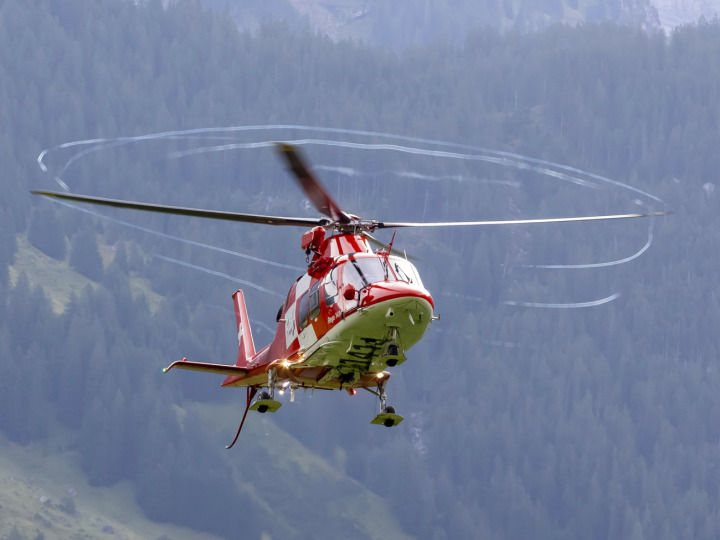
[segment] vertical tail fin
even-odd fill
[[[246,308],[243,292],[239,290],[233,294],[234,307],[237,323],[238,340],[239,348],[238,358],[236,366],[241,367],[248,367],[250,361],[256,353]]]

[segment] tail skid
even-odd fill
[[[233,295],[234,306],[237,323],[238,347],[239,345],[238,359],[236,365],[237,367],[248,368],[252,359],[256,353],[243,293],[241,290],[237,290]]]
[[[197,362],[190,362],[185,358],[181,361],[175,362],[163,370],[164,373],[173,368],[215,373],[227,375],[229,377],[237,377],[247,375],[251,362],[256,354],[243,293],[240,289],[233,294],[234,305],[237,324],[238,346],[238,359],[235,366]],[[225,449],[231,449],[236,442],[243,427],[248,412],[251,408],[252,401],[258,390],[257,386],[247,386],[246,407],[234,439]]]
[[[238,439],[243,427],[247,414],[248,410],[250,409],[252,400],[257,392],[257,388],[253,387],[247,387],[247,396],[246,407],[241,421],[235,436],[233,440],[229,445],[225,446],[226,449],[231,449],[234,445]]]

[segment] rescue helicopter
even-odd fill
[[[362,218],[344,211],[310,170],[299,149],[289,144],[277,143],[277,149],[308,199],[324,217],[316,218],[284,217],[219,211],[145,203],[60,192],[32,190],[35,195],[114,207],[187,216],[280,226],[304,227],[310,229],[302,235],[300,244],[306,255],[309,268],[293,284],[277,314],[277,327],[273,341],[258,351],[255,346],[242,289],[233,294],[239,354],[234,365],[190,361],[185,358],[174,362],[163,370],[180,369],[213,373],[226,376],[221,386],[246,388],[245,410],[230,449],[237,440],[249,411],[275,413],[282,403],[275,399],[275,392],[289,390],[293,402],[296,389],[344,390],[352,395],[362,388],[379,399],[379,412],[370,423],[392,427],[404,420],[387,401],[387,384],[391,374],[388,370],[407,361],[407,351],[422,338],[432,321],[436,320],[433,298],[425,287],[415,266],[409,259],[393,249],[394,234],[390,244],[384,245],[370,234],[377,230],[418,227],[488,226],[609,220],[658,216],[669,213],[660,212],[499,221],[420,222],[389,222]]]

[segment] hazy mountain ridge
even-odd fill
[[[720,15],[720,6],[716,0],[651,0],[659,16],[660,24],[665,30],[670,30],[680,25],[687,24],[691,24],[697,22],[701,17],[709,20]]]
[[[333,39],[355,38],[374,44],[403,48],[409,45],[421,45],[438,38],[461,42],[465,35],[474,28],[488,26],[503,30],[513,30],[524,32],[541,30],[554,23],[578,24],[606,21],[632,25],[647,29],[659,27],[660,21],[652,0],[544,0],[536,1],[486,0],[478,2],[460,0],[451,4],[438,0],[408,0],[401,2],[388,2],[381,0],[277,0],[266,5],[257,5],[251,0],[232,0],[227,6],[241,28],[254,28],[264,19],[282,18],[305,21],[314,30]],[[204,0],[209,5],[218,7],[216,0]],[[280,2],[284,2],[285,10],[279,10]]]
[[[412,44],[419,45],[438,37],[461,39],[473,27],[491,26],[502,30],[537,31],[556,23],[575,24],[607,21],[639,27],[646,30],[663,29],[668,32],[680,25],[698,22],[699,18],[711,19],[720,13],[717,2],[709,0],[545,0],[534,2],[503,0],[486,0],[482,2],[457,2],[448,10],[446,3],[433,0],[407,0],[403,2],[386,2],[382,0],[274,0],[259,4],[253,0],[230,0],[229,4],[216,0],[203,0],[206,4],[218,9],[228,8],[241,28],[256,28],[265,20],[281,19],[298,22],[304,21],[314,30],[333,39],[356,38],[375,44],[403,47]]]

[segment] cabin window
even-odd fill
[[[302,330],[308,325],[308,293],[304,293],[301,297],[298,303],[298,321],[299,329]]]
[[[287,296],[285,300],[285,301],[281,307],[281,310],[286,311],[291,305],[290,298],[293,291],[292,287],[288,292]]]
[[[316,319],[320,313],[319,288],[319,282],[314,285],[309,294],[308,309],[309,307],[309,319],[312,320]]]

